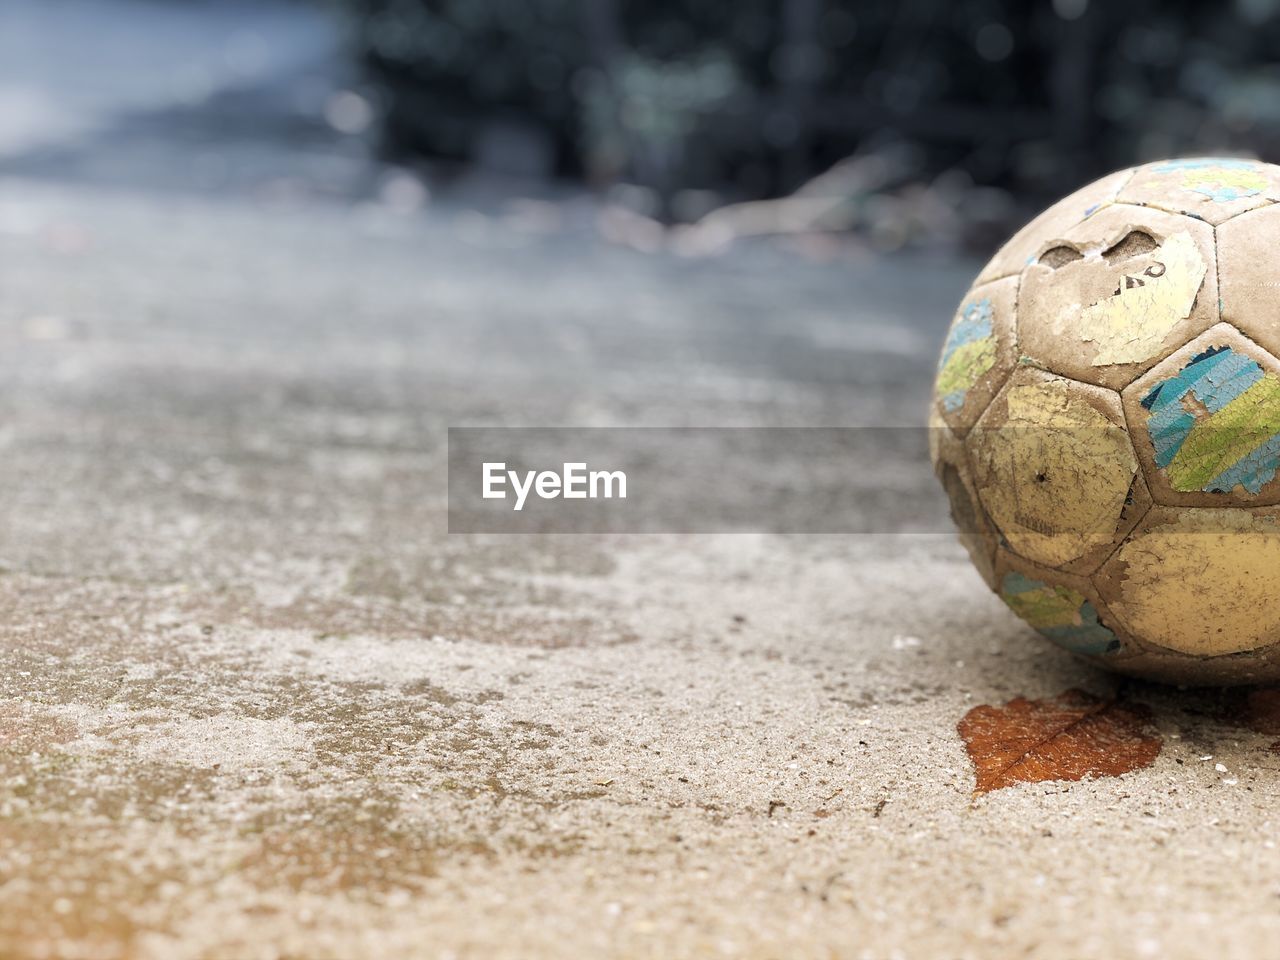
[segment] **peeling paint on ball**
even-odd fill
[[[1084,595],[1068,587],[1030,578],[1012,570],[1002,579],[1000,595],[1008,607],[1040,633],[1072,652],[1088,654],[1113,653],[1121,648],[1113,632],[1099,621],[1097,610]]]
[[[996,341],[993,329],[991,299],[986,297],[969,301],[962,307],[960,317],[950,330],[939,366],[937,388],[944,409],[954,413],[962,407],[968,391],[996,364]]]

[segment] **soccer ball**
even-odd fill
[[[1208,158],[1160,161],[1109,175],[1055,204],[1015,235],[981,271],[959,308],[941,353],[931,413],[931,456],[965,544],[982,577],[1019,617],[1063,648],[1120,672],[1181,683],[1244,683],[1280,679],[1280,268],[1280,167],[1253,161]]]

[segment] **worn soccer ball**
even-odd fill
[[[982,270],[956,312],[938,367],[930,429],[932,458],[966,547],[983,577],[1013,611],[1047,638],[1074,653],[1121,672],[1187,684],[1246,683],[1280,679],[1280,167],[1247,160],[1206,158],[1158,162],[1109,175],[1055,204],[1015,235]]]

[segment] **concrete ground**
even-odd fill
[[[277,190],[280,154],[218,194],[121,178],[95,160],[130,146],[109,123],[99,139],[14,153],[0,163],[0,882],[0,956],[187,958],[680,958],[1259,957],[1280,937],[1280,862],[1274,839],[1280,760],[1266,738],[1226,724],[1213,696],[1130,684],[1129,696],[1152,705],[1165,745],[1155,765],[1117,779],[1019,786],[979,797],[955,724],[972,705],[1116,685],[1036,638],[990,594],[951,537],[686,536],[466,537],[445,533],[445,427],[466,424],[830,425],[915,422],[923,413],[936,345],[974,265],[840,255],[827,264],[768,247],[699,262],[635,253],[595,241],[586,201],[494,200],[486,214],[446,200],[409,213],[394,203]],[[307,169],[335,169],[314,150]]]

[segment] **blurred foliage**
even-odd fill
[[[448,158],[529,173],[580,176],[598,184],[624,181],[649,187],[665,216],[679,215],[674,198],[693,188],[736,200],[786,193],[844,156],[904,142],[916,147],[917,178],[957,172],[972,183],[1051,195],[1116,166],[1153,156],[1212,150],[1273,153],[1280,144],[1280,0],[1252,0],[1203,4],[1180,0],[1132,0],[1124,5],[1083,0],[437,0],[345,0],[368,75],[383,93],[386,143],[390,152]]]

